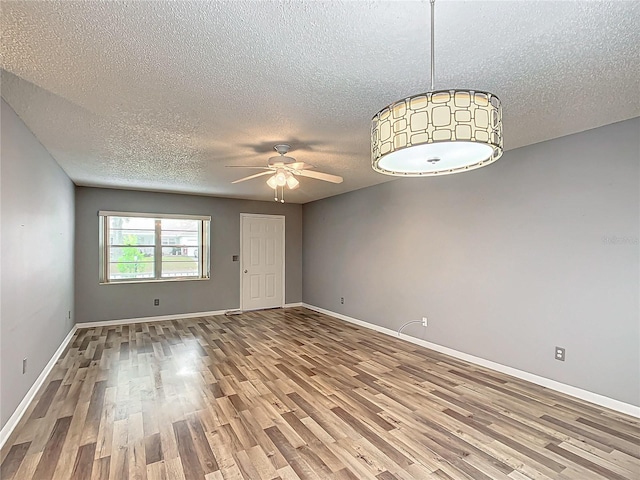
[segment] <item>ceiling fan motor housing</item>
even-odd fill
[[[296,161],[293,157],[283,156],[285,155],[281,155],[279,156],[274,156],[269,158],[268,161],[268,166],[273,167],[295,163]]]
[[[287,144],[278,144],[274,146],[274,150],[280,154],[281,155],[286,155],[289,151],[291,147]]]

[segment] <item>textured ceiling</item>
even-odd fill
[[[344,176],[344,183],[338,185],[302,178],[300,190],[285,194],[287,201],[301,203],[393,179],[373,172],[370,166],[369,137],[370,119],[380,108],[400,98],[429,89],[428,2],[302,1],[280,2],[178,2],[2,1],[2,95],[76,184],[180,192],[268,200],[274,197],[262,178],[231,186],[230,181],[255,172],[223,167],[228,164],[265,164],[275,143],[291,143],[293,157],[316,165],[318,170]],[[436,3],[436,88],[474,88],[494,92],[503,102],[506,150],[589,129],[640,115],[640,2],[452,1],[441,0]],[[454,181],[452,176],[423,181]],[[489,169],[509,159],[508,153]]]

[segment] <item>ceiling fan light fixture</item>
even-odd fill
[[[498,97],[488,92],[470,89],[434,90],[434,0],[431,1],[431,91],[405,98],[386,106],[373,117],[371,127],[371,148],[372,168],[379,173],[396,176],[433,176],[462,172],[485,166],[500,158],[503,152],[502,123],[502,107]]]
[[[276,184],[281,187],[287,184],[287,180],[288,174],[284,169],[278,169],[275,175],[274,176]]]
[[[274,175],[270,177],[269,178],[266,183],[267,183],[268,186],[273,189],[276,189],[278,185],[277,186],[276,179],[276,175]]]
[[[288,188],[292,190],[298,188],[300,182],[296,179],[294,175],[290,174],[288,178],[287,179],[286,183],[288,187]]]

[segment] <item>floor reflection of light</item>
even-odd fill
[[[194,368],[192,368],[194,367],[190,365],[188,366],[184,366],[180,368],[177,372],[177,375],[183,377],[188,376],[192,376],[196,373]]]
[[[190,349],[185,352],[179,357],[176,360],[177,366],[176,375],[182,377],[189,377],[193,376],[197,374],[196,362],[198,355],[196,351]]]

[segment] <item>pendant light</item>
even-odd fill
[[[442,175],[467,171],[490,164],[499,158],[503,151],[502,124],[502,113],[500,100],[493,94],[479,90],[461,89],[434,90],[435,68],[434,39],[434,20],[435,0],[430,0],[431,6],[431,91],[402,99],[380,110],[372,119],[371,134],[372,166],[377,172],[389,175],[413,177]]]

